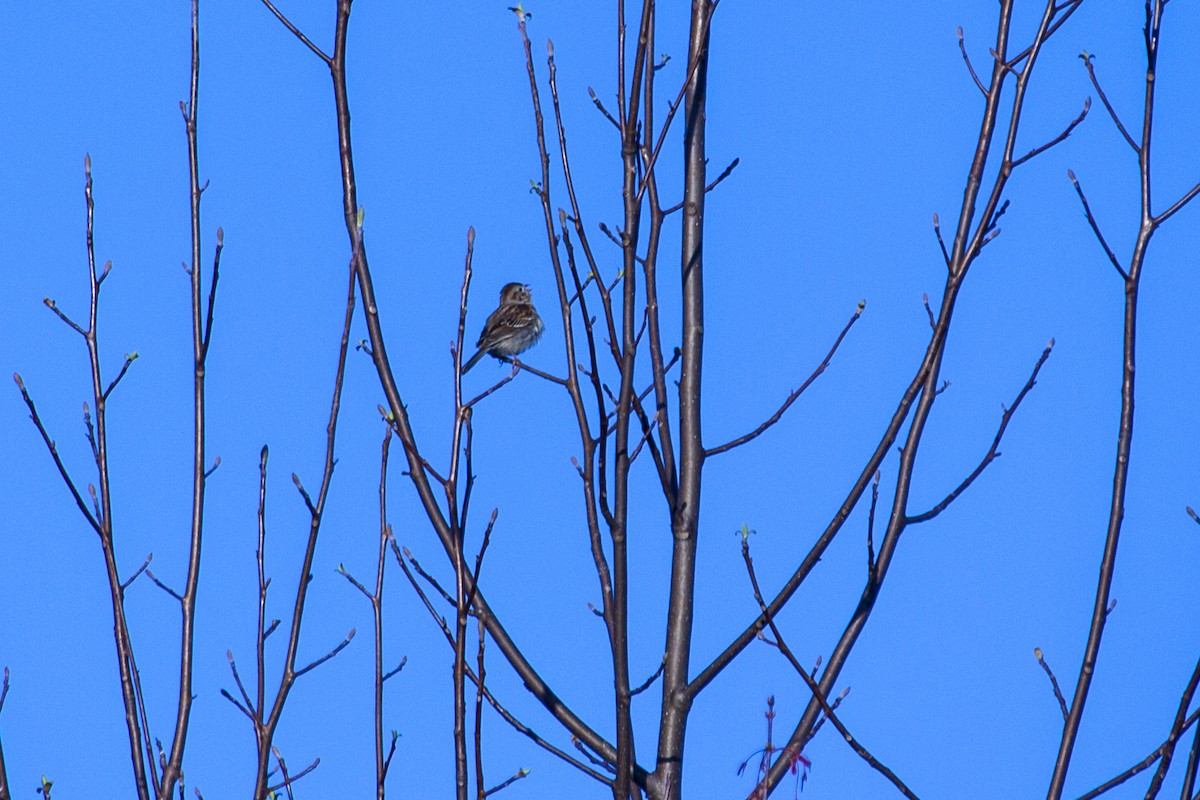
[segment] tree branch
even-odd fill
[[[731,450],[756,438],[780,420],[783,415],[807,388],[825,371],[843,340],[851,328],[860,317],[865,307],[865,300],[860,302],[855,312],[843,328],[823,360],[801,386],[793,391],[774,414],[754,430],[723,444],[705,451],[706,458]]]

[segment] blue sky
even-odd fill
[[[734,531],[748,524],[759,578],[770,591],[788,577],[842,500],[919,362],[929,333],[921,293],[938,296],[945,274],[929,217],[953,229],[982,105],[956,47],[958,24],[979,70],[994,39],[995,3],[815,4],[724,1],[714,21],[708,115],[710,174],[740,157],[739,169],[708,198],[705,440],[714,445],[755,427],[815,368],[861,298],[868,308],[825,374],[769,434],[706,465],[693,665],[704,666],[756,613]],[[838,685],[853,687],[840,714],[855,735],[923,797],[1033,796],[1046,789],[1060,734],[1060,713],[1032,650],[1040,646],[1070,692],[1087,632],[1109,503],[1119,399],[1122,286],[1086,224],[1065,171],[1075,170],[1116,254],[1128,259],[1137,225],[1137,163],[1095,99],[1090,116],[1065,143],[1018,169],[1001,233],[971,269],[942,371],[949,382],[928,426],[912,493],[914,509],[934,504],[972,470],[1049,338],[1058,344],[987,473],[941,518],[906,532],[876,611]],[[130,351],[140,356],[109,405],[118,559],[127,575],[152,551],[154,572],[174,587],[183,584],[190,499],[190,404],[187,163],[179,101],[187,96],[189,5],[4,4],[0,88],[0,373],[20,371],[77,482],[94,481],[79,411],[89,391],[83,342],[41,305],[47,295],[78,320],[87,314],[82,158],[91,153],[95,183],[97,260],[114,263],[101,300],[102,366],[112,376]],[[347,265],[331,90],[326,69],[258,3],[203,0],[200,128],[206,264],[218,225],[226,235],[209,371],[209,452],[223,460],[210,482],[196,649],[196,701],[184,775],[210,799],[245,795],[253,778],[251,728],[218,691],[233,688],[225,650],[252,668],[258,450],[270,445],[267,569],[274,579],[269,615],[287,618],[308,520],[288,475],[319,484]],[[467,226],[477,229],[468,336],[475,334],[506,281],[530,282],[548,327],[529,363],[558,374],[566,365],[539,207],[528,183],[539,172],[522,48],[507,2],[418,5],[358,1],[351,24],[349,66],[359,190],[384,328],[418,438],[435,464],[449,458],[454,334]],[[1197,208],[1187,208],[1155,236],[1142,285],[1137,429],[1112,614],[1067,790],[1076,796],[1146,756],[1165,736],[1200,643],[1195,584],[1200,532],[1183,509],[1199,503]],[[14,676],[0,725],[14,795],[32,792],[45,773],[60,797],[127,797],[131,787],[101,550],[60,481],[14,387],[1,393],[0,660]],[[612,733],[606,635],[586,604],[599,602],[571,459],[580,449],[565,394],[524,374],[476,411],[476,522],[501,509],[484,576],[491,604],[558,692],[601,732]],[[320,756],[321,766],[296,786],[299,797],[368,796],[372,786],[370,606],[335,571],[339,564],[364,581],[374,572],[381,394],[369,359],[351,354],[332,491],[314,568],[300,661],[320,656],[356,627],[359,635],[344,653],[298,682],[276,740],[293,768]],[[615,226],[620,216],[619,141],[586,96],[616,94],[612,3],[537,3],[529,28],[540,78],[551,37],[576,178],[589,219]],[[388,791],[394,796],[448,796],[452,785],[450,650],[393,564],[386,598],[387,661],[409,660],[388,686],[385,725],[402,733]],[[1085,49],[1127,126],[1139,121],[1144,77],[1141,3],[1089,0],[1047,46],[1032,82],[1018,154],[1056,135],[1094,93],[1078,56]],[[789,731],[809,694],[774,650],[757,642],[697,700],[688,731],[687,797],[737,797],[752,785],[734,770],[763,743],[766,696]],[[1200,11],[1172,3],[1162,29],[1153,192],[1160,211],[1200,179],[1194,66]],[[863,505],[779,621],[802,662],[830,652],[862,590],[866,519]],[[670,530],[651,470],[639,463],[631,533],[633,680],[651,674],[661,654]],[[178,613],[171,598],[142,579],[126,595],[154,733],[166,740],[172,720]],[[534,771],[505,797],[604,797],[607,791],[535,749],[493,715],[486,720],[489,783],[526,766]],[[813,766],[805,797],[889,797],[889,786],[827,729],[805,751]],[[448,579],[441,552],[396,461],[388,491],[397,539]],[[658,51],[674,57],[659,74],[660,120],[686,64],[686,16],[662,4]],[[488,668],[494,692],[541,735],[570,746],[496,655]],[[332,3],[280,6],[320,46],[331,47]],[[639,754],[648,763],[657,735],[658,689],[635,701]],[[674,136],[661,157],[660,187],[678,197],[681,156]],[[1013,39],[1025,45],[1042,9],[1019,3]],[[678,233],[668,225],[664,282],[677,280]],[[466,383],[481,388],[504,371],[485,361]],[[620,253],[595,233],[602,262],[615,275]],[[678,341],[678,310],[664,306],[668,348]],[[1110,796],[1142,796],[1140,778]],[[895,455],[882,468],[885,490],[896,475]]]

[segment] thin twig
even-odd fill
[[[879,493],[879,485],[882,473],[877,469],[872,485],[871,494],[871,500],[868,518],[867,540],[868,554],[868,577],[870,582],[874,583],[875,570],[874,529],[876,511]],[[814,676],[816,669],[814,666]]]
[[[821,706],[826,716],[860,758],[886,778],[908,799],[917,800],[917,797],[895,773],[871,754],[866,748],[857,741],[839,719],[816,682],[799,662],[786,644],[764,599],[758,583],[749,549],[749,536],[743,536],[741,548],[743,557],[751,583],[755,599],[764,615],[775,639],[775,645],[789,662],[808,687]],[[765,779],[760,781],[760,785],[764,783]]]
[[[998,447],[1013,415],[1025,397],[1036,384],[1036,379],[1042,367],[1051,354],[1055,342],[1051,339],[1038,360],[1029,378],[1018,394],[1011,407],[1004,408],[1001,422],[990,447],[974,471],[957,487],[939,503],[930,510],[918,515],[908,517],[907,522],[913,524],[928,521],[941,513],[971,485],[993,461],[1001,455],[998,451]]]
[[[740,163],[740,158],[735,158],[718,176],[717,178],[707,184],[704,190],[706,193],[710,192],[718,185],[731,175],[733,171]],[[682,209],[684,205],[682,201],[662,211],[662,215],[666,216],[676,212]]]
[[[295,677],[298,678],[308,672],[337,655],[342,650],[351,642],[357,630],[352,628],[348,633],[344,640],[323,656],[317,659],[306,666],[295,671]]]
[[[1064,721],[1068,718],[1069,712],[1065,699],[1062,693],[1056,677],[1048,664],[1044,659],[1042,651],[1040,647],[1034,650],[1036,659],[1047,675],[1051,683],[1053,692],[1058,702]]]
[[[147,556],[142,565],[125,581],[120,584],[122,590],[126,590],[148,567],[153,557],[153,553],[147,554]]]
[[[1200,182],[1194,186],[1178,200],[1164,212],[1154,218],[1153,222],[1156,226],[1164,222],[1182,208],[1200,193]]]
[[[532,729],[522,723],[495,698],[489,689],[483,687],[484,697],[509,725],[539,746],[598,781],[611,786],[611,779],[587,766],[570,755],[546,741]],[[439,627],[448,644],[453,648],[453,635],[445,618],[437,613],[429,597],[421,587],[409,565],[414,562],[407,548],[401,548],[393,539],[390,544],[394,557],[428,612]],[[467,678],[475,682],[476,678],[474,671],[468,667],[466,671]],[[433,584],[452,606],[453,600],[440,589],[434,582]]]
[[[1140,153],[1140,148],[1124,126],[1097,79],[1092,61],[1095,56],[1084,51],[1078,56],[1084,63],[1090,79],[1115,125],[1125,140],[1133,150],[1135,154]]]
[[[1012,167],[1014,168],[1042,153],[1065,140],[1071,133],[1086,117],[1090,109],[1091,101],[1091,97],[1085,99],[1085,103],[1081,112],[1058,136],[1042,145],[1031,150],[1023,156],[1013,161]]]
[[[264,4],[288,30],[292,32],[297,38],[328,65],[332,65],[332,58],[326,54],[310,40],[295,26],[268,0],[261,0]]]
[[[1161,756],[1164,744],[1160,744],[1142,760],[1108,781],[1080,796],[1077,800],[1093,800],[1113,788],[1127,781],[1155,764]],[[1195,724],[1200,716],[1200,710],[1196,710],[1185,720],[1183,731]]]
[[[609,120],[618,131],[620,130],[620,124],[603,105],[593,89],[589,85],[588,90],[589,96],[598,110]]]
[[[182,601],[183,598],[181,594],[168,586],[157,577],[151,570],[147,569],[145,573],[150,580],[161,589],[178,601]]]
[[[988,93],[978,76],[965,49],[964,40],[963,27],[957,26],[957,39],[961,54],[964,61],[975,84],[982,94],[986,97]]]
[[[530,774],[530,770],[523,768],[512,776],[499,784],[483,792],[483,796],[486,797],[491,795],[526,777]]]
[[[645,682],[639,686],[631,690],[631,696],[636,696],[650,687],[662,673],[665,667],[665,657],[653,674],[647,678]]]
[[[774,414],[752,431],[723,444],[705,451],[705,458],[731,450],[756,438],[779,421],[787,410],[800,396],[826,369],[849,330],[861,316],[865,307],[865,301],[861,301],[853,315],[843,328],[825,357],[813,372],[798,388],[791,392],[784,402]]]
[[[1089,204],[1073,171],[1069,169],[1068,175],[1081,201],[1088,222],[1109,259],[1124,281],[1128,281],[1129,276],[1118,260],[1116,256],[1107,243],[1090,208]]]
[[[213,325],[216,292],[219,279],[220,256],[223,250],[223,228],[218,227],[216,235],[216,243],[207,304],[206,321],[204,326],[203,343],[201,350],[202,358],[206,358],[208,352]]]
[[[297,774],[289,776],[286,769],[286,765],[282,757],[277,748],[272,747],[272,750],[280,766],[280,770],[284,777],[284,781],[280,783],[267,787],[268,794],[275,792],[282,788],[287,788],[290,796],[291,794],[290,788],[293,783],[311,772],[319,765],[321,759],[317,758],[310,765]]]
[[[99,520],[88,507],[68,472],[57,450],[56,443],[50,438],[46,429],[39,416],[35,405],[24,384],[20,374],[14,373],[14,379],[30,412],[30,416],[55,464],[63,481],[67,487],[81,512],[91,527],[98,534],[102,533]]]
[[[946,246],[941,233],[938,214],[936,212],[932,215],[934,231],[947,267],[951,266],[951,256]]]
[[[101,396],[106,400],[125,375],[134,361],[138,358],[138,352],[125,355],[125,361],[117,376],[112,380],[107,388]]]

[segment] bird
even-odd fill
[[[502,360],[526,351],[538,341],[543,332],[543,323],[532,303],[530,286],[514,281],[505,285],[500,291],[499,306],[487,319],[476,345],[478,351],[461,367],[464,375],[486,354]]]

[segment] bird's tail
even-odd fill
[[[464,376],[480,360],[485,353],[484,349],[480,349],[463,365],[461,373]]]

